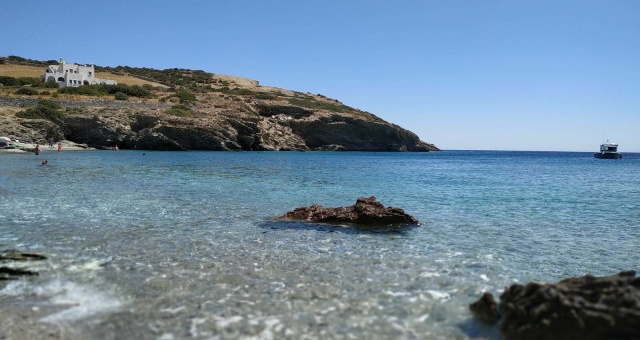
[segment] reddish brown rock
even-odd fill
[[[640,339],[640,278],[635,278],[635,271],[628,271],[607,277],[596,277],[589,275],[563,280],[555,284],[531,283],[524,285],[515,284],[507,288],[501,296],[499,305],[500,329],[505,339],[626,339]],[[472,311],[477,312],[482,301],[472,304]],[[482,319],[491,320],[480,315]]]
[[[372,196],[368,198],[361,197],[357,199],[356,204],[348,207],[326,208],[316,204],[308,207],[297,208],[279,217],[279,219],[284,219],[308,222],[314,222],[332,224],[351,224],[365,226],[395,226],[420,225],[416,219],[399,208],[389,207],[385,207]]]

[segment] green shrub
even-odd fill
[[[124,93],[120,92],[116,92],[114,95],[115,99],[117,100],[124,101],[128,100],[128,95],[127,95]]]
[[[19,86],[21,85],[20,81],[16,78],[7,76],[0,76],[0,84],[4,85],[5,86]]]
[[[17,112],[16,115],[17,117],[31,119],[46,119],[54,121],[59,121],[64,114],[61,110],[63,108],[54,101],[48,100],[39,100],[35,107],[22,111]]]
[[[43,95],[49,95],[52,94],[48,91],[41,91],[40,94]]]
[[[96,84],[92,85],[85,85],[77,87],[66,87],[58,90],[59,93],[78,94],[82,95],[97,96],[114,95],[119,92],[129,96],[149,98],[153,96],[151,92],[142,88],[142,87],[136,85],[132,86],[121,84],[114,85],[100,84]]]
[[[44,83],[40,78],[36,77],[19,77],[18,79],[22,86],[23,85],[29,85],[35,87],[40,87],[44,85]]]
[[[21,87],[15,91],[16,94],[29,95],[36,95],[40,94],[35,90],[29,87]]]
[[[175,93],[173,96],[179,98],[181,104],[184,104],[197,101],[195,94],[185,91],[182,90]]]
[[[270,93],[264,92],[256,92],[255,97],[261,99],[275,99],[278,97],[275,95]]]
[[[45,88],[59,88],[59,84],[58,82],[54,80],[52,80],[45,82],[44,85]]]
[[[190,108],[186,106],[181,104],[179,104],[175,105],[166,111],[167,114],[183,117],[191,116],[192,112]]]
[[[290,104],[303,107],[315,109],[321,109],[329,111],[338,112],[352,112],[357,110],[343,104],[339,104],[329,103],[322,101],[307,99],[293,98],[289,98],[288,100]]]
[[[6,76],[0,76],[0,84],[7,86],[21,86],[28,85],[34,87],[38,87],[45,86],[43,82],[40,78],[34,77],[20,77],[18,78]]]
[[[59,94],[60,93],[73,94],[93,96],[102,96],[107,95],[107,92],[101,89],[100,85],[83,85],[85,86],[74,87],[70,87],[70,86],[58,89]]]

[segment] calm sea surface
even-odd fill
[[[19,264],[40,272],[38,277],[0,283],[0,313],[17,309],[29,311],[28,317],[89,338],[150,339],[208,338],[307,339],[456,339],[496,337],[496,331],[473,321],[467,307],[486,290],[499,295],[504,287],[516,282],[553,281],[586,274],[607,275],[640,267],[640,154],[625,154],[622,160],[596,160],[591,153],[454,151],[437,153],[209,152],[65,151],[28,155],[0,155],[0,250],[14,249],[48,255],[47,262]],[[386,206],[400,207],[421,221],[422,226],[401,232],[381,233],[272,221],[273,217],[298,207],[317,203],[326,206],[352,205],[357,197],[374,195]],[[49,159],[49,166],[40,166],[41,158]]]

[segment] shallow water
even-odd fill
[[[28,319],[60,327],[81,337],[158,339],[187,338],[243,338],[276,339],[357,338],[382,339],[409,338],[439,339],[496,338],[497,333],[472,320],[467,306],[487,290],[496,294],[513,282],[550,281],[587,274],[610,275],[622,270],[638,269],[640,236],[640,154],[626,154],[622,160],[597,160],[589,153],[454,151],[437,153],[201,152],[80,151],[31,155],[0,155],[0,249],[15,249],[48,255],[49,261],[18,264],[41,272],[38,277],[0,284],[0,313],[19,308]],[[328,206],[352,205],[357,197],[374,195],[386,206],[399,206],[422,222],[422,226],[392,233],[377,233],[288,222],[275,222],[271,218],[297,207],[316,203]],[[48,167],[39,164],[44,155],[49,161]]]

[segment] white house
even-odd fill
[[[67,87],[67,86],[76,87],[83,85],[98,84],[116,85],[118,83],[113,80],[95,78],[95,69],[93,64],[89,65],[71,64],[65,63],[64,59],[60,57],[60,61],[59,65],[50,65],[46,67],[45,72],[41,77],[45,82],[50,81],[55,81],[59,83],[60,88]]]

